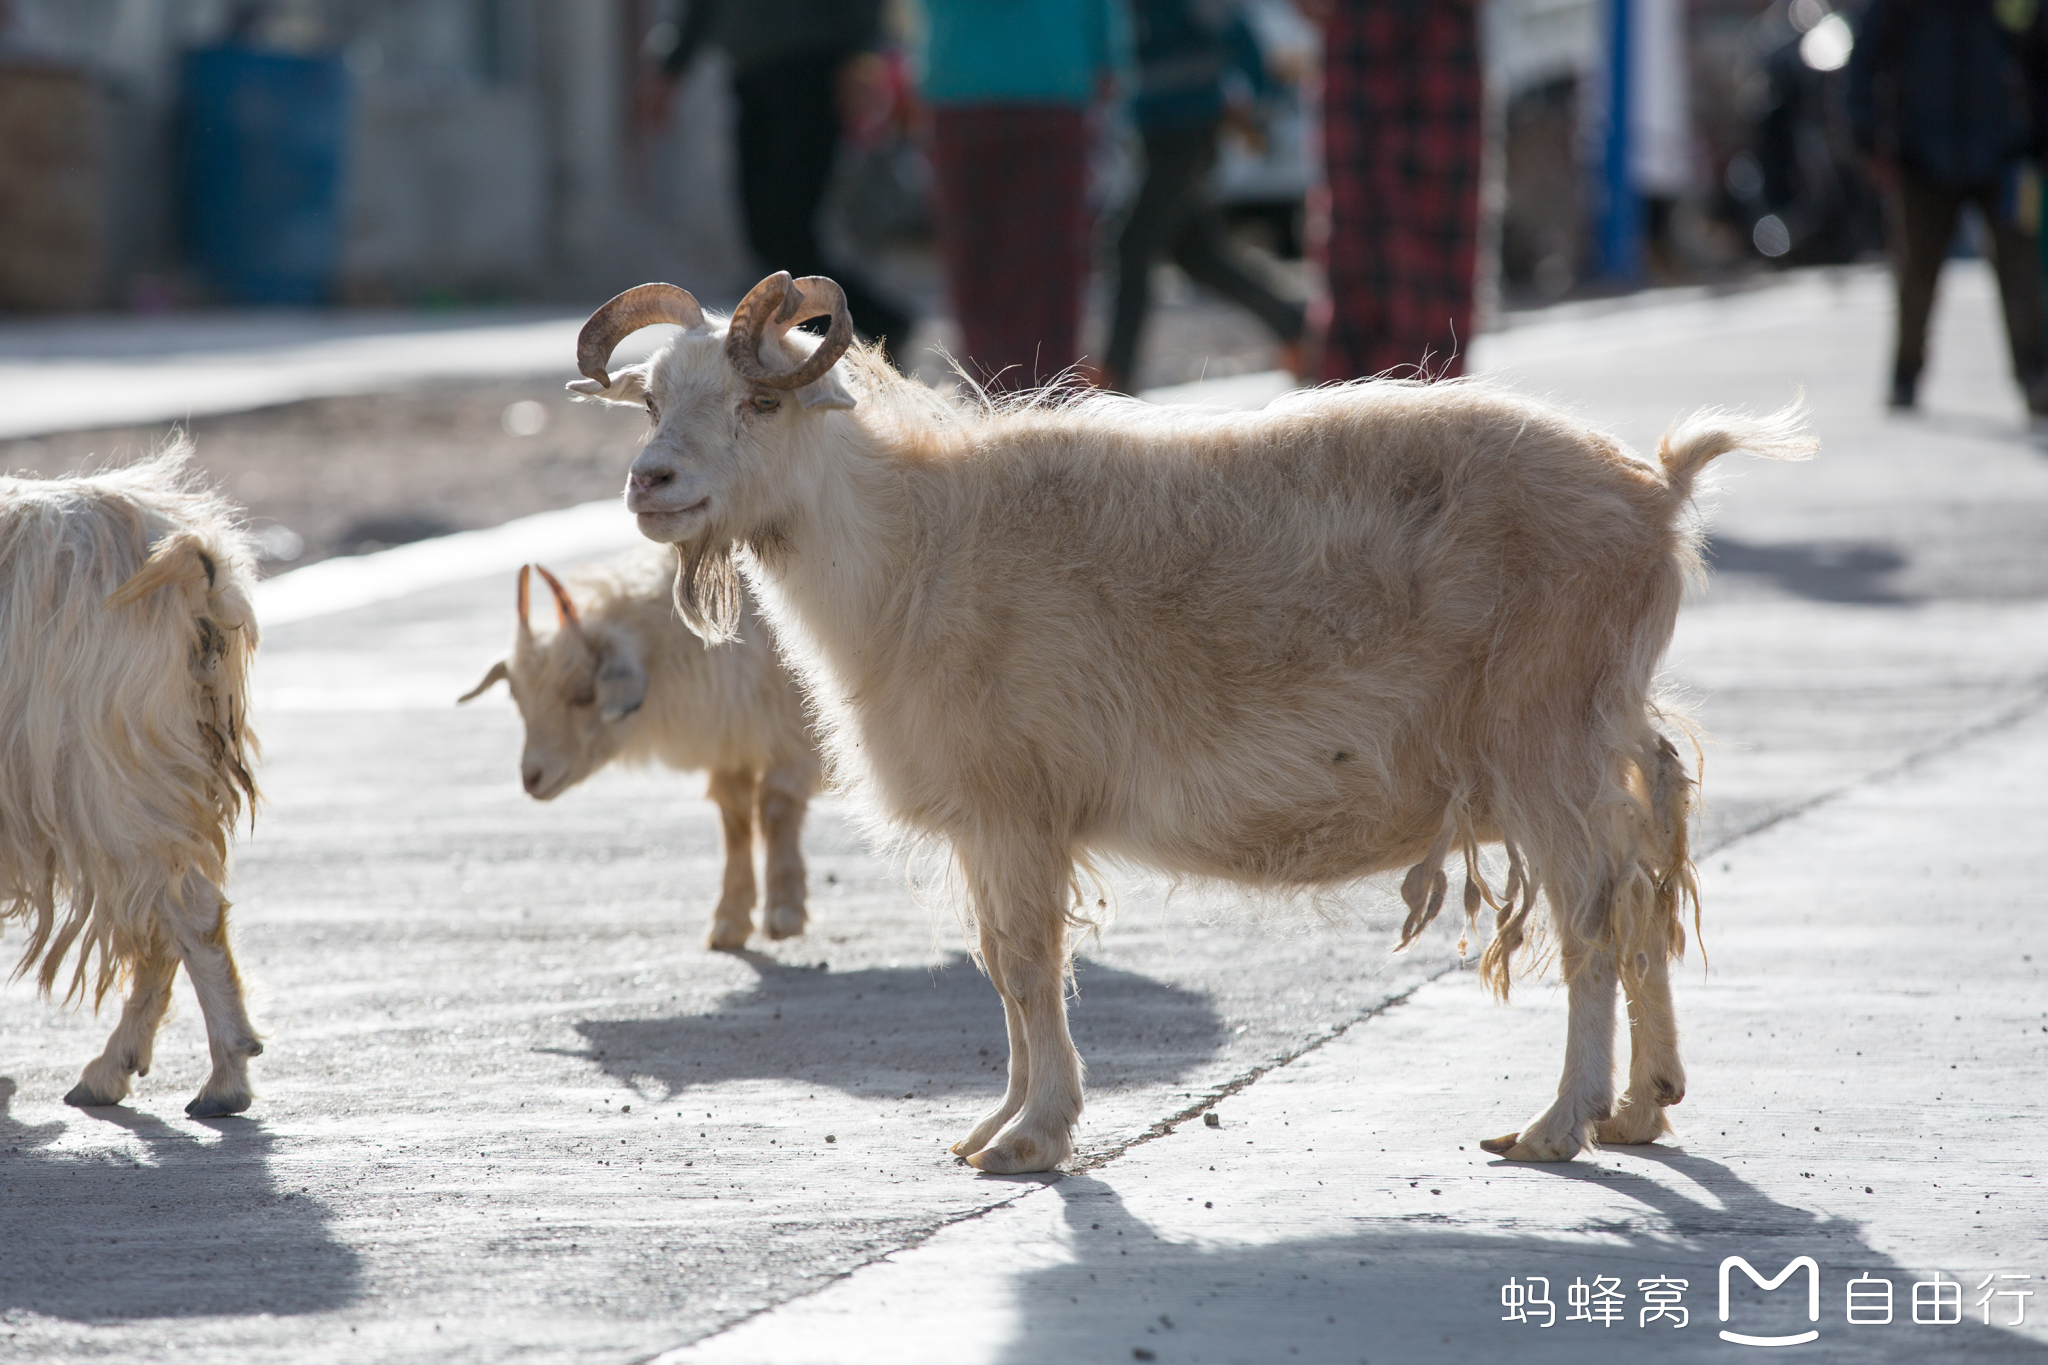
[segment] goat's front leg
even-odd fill
[[[1588,1145],[1595,1125],[1609,1118],[1613,1104],[1613,1057],[1617,984],[1614,956],[1610,946],[1587,942],[1567,926],[1560,924],[1569,1006],[1565,1064],[1556,1101],[1520,1133],[1483,1141],[1481,1147],[1490,1152],[1521,1161],[1567,1161]]]
[[[1685,1094],[1685,1074],[1678,1052],[1677,1027],[1671,993],[1668,957],[1647,952],[1636,962],[1637,971],[1622,977],[1629,1010],[1630,1063],[1629,1084],[1613,1116],[1597,1126],[1597,1137],[1602,1143],[1631,1145],[1651,1142],[1672,1131],[1663,1109],[1678,1104]]]
[[[962,862],[973,886],[982,932],[997,939],[997,958],[1014,1052],[1021,1037],[1025,1062],[1021,1107],[989,1144],[967,1157],[971,1164],[993,1174],[1052,1170],[1072,1152],[1072,1133],[1082,1108],[1082,1063],[1069,1035],[1066,1014],[1066,921],[1061,893],[1069,886],[1072,864],[1064,849],[1042,851],[1028,848],[1001,850],[993,859],[962,850]],[[1012,1090],[1019,1088],[1013,1054]]]
[[[805,867],[800,840],[809,797],[797,776],[777,769],[763,773],[758,790],[758,809],[765,847],[766,906],[763,924],[771,940],[802,935],[807,924]]]
[[[247,1060],[261,1054],[264,1048],[249,1020],[237,969],[227,943],[226,924],[227,903],[217,887],[195,873],[186,876],[182,906],[166,898],[161,911],[170,928],[204,1015],[213,1067],[209,1079],[185,1110],[194,1118],[216,1117],[244,1111],[252,1101],[247,1072]]]
[[[957,1155],[971,1159],[985,1148],[1002,1128],[1023,1108],[1029,1087],[1030,1067],[1029,1041],[1024,1026],[1022,1012],[1005,984],[1001,944],[988,926],[984,925],[979,935],[984,965],[1003,1005],[1009,1050],[1007,1087],[1001,1102],[981,1119],[967,1137],[950,1149]]]
[[[743,948],[753,929],[752,916],[757,894],[753,863],[753,812],[755,796],[755,775],[745,771],[726,771],[712,774],[706,795],[719,806],[724,836],[725,861],[721,897],[715,910],[707,947],[716,950],[737,950]]]
[[[64,1096],[66,1103],[81,1107],[119,1104],[131,1091],[130,1076],[147,1076],[152,1062],[155,1037],[170,1004],[170,994],[179,959],[175,951],[160,940],[154,940],[132,965],[130,986],[121,1017],[102,1054],[86,1066],[78,1083]]]

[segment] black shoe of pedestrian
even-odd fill
[[[2030,414],[2035,417],[2048,417],[2048,375],[2036,377],[2024,385],[2026,403]]]
[[[1897,411],[1909,411],[1917,408],[1917,375],[1901,373],[1894,375],[1887,404],[1888,408]]]

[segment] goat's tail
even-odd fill
[[[1777,412],[1761,418],[1708,409],[1695,413],[1664,432],[1657,453],[1675,494],[1682,499],[1690,495],[1695,476],[1713,458],[1737,450],[1765,458],[1784,460],[1810,459],[1818,450],[1818,440],[1808,431],[1803,396]]]

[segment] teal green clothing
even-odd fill
[[[1130,65],[1130,32],[1123,0],[920,0],[924,16],[922,93],[933,104],[1033,103],[1084,106],[1095,101],[1104,78],[1120,76]]]

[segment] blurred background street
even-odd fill
[[[0,993],[0,1351],[6,1359],[487,1360],[1278,1360],[1607,1359],[1580,1337],[1502,1325],[1503,1277],[1686,1268],[1692,1323],[1663,1347],[1615,1329],[1613,1359],[1715,1355],[1714,1261],[1816,1255],[1827,1277],[1826,1359],[2048,1359],[2043,1313],[1844,1336],[1840,1283],[1853,1273],[2048,1276],[2048,1204],[2038,1159],[2048,954],[2034,869],[2048,749],[2048,434],[1999,268],[2008,228],[2038,252],[2039,182],[2022,162],[1942,240],[1940,299],[1903,403],[1881,156],[1850,126],[1852,53],[1875,6],[1745,0],[1517,0],[1423,8],[1466,24],[1469,105],[1446,110],[1466,235],[1407,274],[1463,282],[1398,363],[1475,373],[1554,400],[1646,451],[1669,422],[1703,404],[1769,411],[1803,394],[1823,450],[1811,465],[1723,460],[1707,514],[1712,576],[1682,613],[1670,675],[1704,732],[1705,945],[1676,974],[1692,1080],[1674,1145],[1590,1156],[1565,1177],[1492,1163],[1475,1146],[1542,1107],[1563,1029],[1549,984],[1489,1004],[1446,922],[1399,958],[1392,887],[1265,901],[1116,870],[1078,968],[1073,1030],[1091,1069],[1077,1173],[1056,1180],[978,1178],[945,1153],[1000,1083],[1001,1009],[966,957],[937,861],[876,854],[835,796],[812,808],[810,933],[733,955],[703,949],[721,859],[699,776],[612,770],[544,806],[519,789],[519,719],[502,692],[454,707],[511,639],[514,570],[529,558],[561,571],[639,543],[616,497],[646,426],[639,414],[567,402],[577,327],[615,289],[668,278],[722,308],[800,249],[863,281],[893,357],[934,385],[1004,381],[992,358],[1040,303],[1073,350],[1024,360],[1162,400],[1253,407],[1343,361],[1359,231],[1325,169],[1324,38],[1380,6],[1247,0],[1198,118],[1211,160],[1168,210],[1138,212],[1170,140],[1142,71],[1172,6],[1146,4],[1069,101],[1074,287],[1055,305],[963,291],[944,151],[989,90],[932,78],[949,4],[845,5],[873,22],[811,85],[833,92],[811,237],[764,252],[741,162],[758,53],[709,0],[0,0],[0,472],[45,475],[124,462],[189,432],[197,466],[245,508],[263,563],[255,710],[267,802],[236,852],[233,931],[266,1045],[249,1114],[200,1124],[181,1113],[206,1047],[185,994],[128,1106],[81,1112],[58,1101],[109,1025],[10,983]],[[1108,363],[1135,259],[1149,294],[1127,372]],[[1217,282],[1207,244],[1278,303]]]

